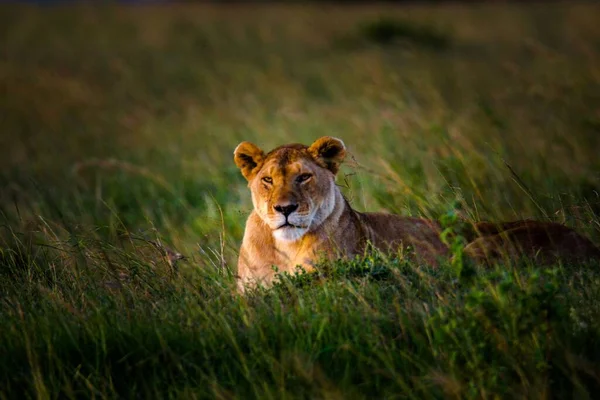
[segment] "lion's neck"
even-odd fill
[[[334,188],[334,201],[335,206],[330,214],[314,231],[326,236],[327,237],[331,237],[332,232],[339,230],[337,228],[340,220],[344,214],[352,211],[342,194],[336,185]]]

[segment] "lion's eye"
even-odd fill
[[[262,180],[264,183],[271,184],[273,183],[273,181],[271,177],[263,177]]]
[[[296,180],[298,181],[296,182],[302,183],[308,181],[312,176],[312,174],[306,173],[298,176]]]

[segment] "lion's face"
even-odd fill
[[[271,229],[276,240],[296,241],[309,231],[318,226],[332,213],[335,205],[335,175],[345,155],[345,148],[342,140],[330,137],[323,137],[310,146],[296,144],[281,146],[266,154],[253,144],[248,142],[241,143],[234,152],[234,160],[248,181],[251,190],[254,209],[260,217]]]

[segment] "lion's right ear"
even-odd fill
[[[234,151],[234,161],[235,163],[241,171],[242,175],[249,181],[253,178],[260,168],[264,160],[264,154],[262,150],[252,143],[248,142],[243,142],[238,145]]]

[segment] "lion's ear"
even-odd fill
[[[332,137],[326,136],[318,139],[308,148],[308,152],[315,160],[321,166],[328,169],[335,174],[338,172],[339,168],[345,157],[346,153],[346,149],[342,140]]]
[[[260,168],[264,160],[264,154],[262,150],[252,143],[248,142],[243,142],[238,145],[234,151],[234,161],[235,163],[241,171],[242,175],[249,181],[253,178]]]

